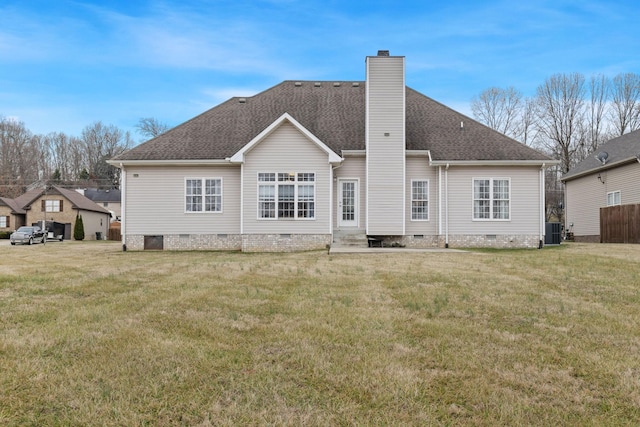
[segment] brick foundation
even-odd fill
[[[331,242],[332,238],[330,234],[313,235],[301,234],[251,234],[242,236],[242,251],[249,252],[289,252],[326,249]]]
[[[514,248],[538,248],[540,240],[539,235],[520,235],[514,234],[512,235],[449,235],[449,247],[454,248]],[[442,246],[444,246],[444,237],[442,237]]]
[[[242,242],[242,237],[238,234],[221,235],[217,234],[174,234],[163,236],[163,250],[241,250]],[[144,250],[144,235],[127,235],[125,242],[128,250]]]
[[[289,252],[324,249],[331,243],[331,235],[269,234],[257,234],[247,235],[231,234],[227,235],[213,234],[179,234],[177,235],[163,235],[163,250],[241,250],[247,252]],[[145,235],[127,235],[125,242],[128,250],[144,250]]]

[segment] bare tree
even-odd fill
[[[505,89],[492,87],[480,93],[479,97],[474,97],[471,102],[471,109],[475,118],[495,130],[511,137],[516,137],[519,132],[517,122],[523,105],[522,95],[519,91],[512,87]]]
[[[534,99],[529,98],[525,98],[523,107],[519,118],[517,121],[517,133],[515,138],[526,145],[534,145],[537,140],[537,127],[536,125],[538,120],[537,105]]]
[[[70,136],[61,132],[52,132],[44,137],[44,146],[45,146],[51,171],[58,171],[58,180],[64,182],[69,182],[78,180],[81,172],[86,166],[85,151],[83,141],[76,137]]]
[[[24,123],[11,119],[0,117],[0,179],[2,183],[0,190],[3,196],[15,197],[23,192],[26,185],[41,178],[41,172],[39,168],[42,159],[40,141],[25,127]]]
[[[154,138],[166,132],[169,128],[169,126],[161,122],[155,118],[149,117],[147,118],[141,118],[136,125],[137,131],[139,133],[144,137],[149,138]]]
[[[617,137],[629,132],[640,128],[640,75],[633,73],[623,73],[613,77],[612,92],[612,103],[613,107],[611,116]]]
[[[98,121],[88,126],[83,129],[81,138],[83,145],[87,168],[91,177],[96,180],[104,181],[104,185],[118,185],[119,177],[119,169],[107,164],[107,160],[123,152],[131,146],[132,142],[129,132],[124,132],[120,129],[112,125],[107,126]]]
[[[575,161],[575,153],[580,149],[580,145],[585,143],[583,122],[584,116],[585,78],[580,72],[571,74],[556,74],[547,79],[542,85],[537,88],[537,104],[539,116],[538,129],[545,139],[545,144],[549,151],[557,156],[561,163],[563,173],[567,173]]]
[[[588,155],[592,153],[611,136],[608,132],[608,126],[606,120],[606,115],[608,104],[610,89],[610,82],[605,76],[600,74],[591,77],[588,88],[590,97],[586,111],[585,121],[584,125],[586,129],[584,136],[585,140],[581,147],[581,152],[577,153],[576,160],[582,160]]]

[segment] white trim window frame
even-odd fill
[[[429,180],[423,179],[418,179],[414,180],[411,180],[411,221],[429,221]]]
[[[620,189],[615,191],[609,192],[607,194],[607,207],[621,205],[621,193]]]
[[[60,202],[62,202],[58,199],[48,199],[46,200],[45,201],[45,212],[60,212]]]
[[[7,226],[7,218],[9,217],[2,215],[0,215],[0,228],[6,228]]]
[[[315,220],[316,183],[315,179],[316,174],[312,172],[285,173],[281,172],[257,172],[257,220]]]
[[[500,178],[472,178],[472,221],[511,221],[511,179],[502,177]]]
[[[223,181],[221,177],[185,177],[184,205],[185,213],[192,214],[201,214],[222,213],[223,209]]]

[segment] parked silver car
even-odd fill
[[[42,230],[40,226],[23,226],[14,231],[10,236],[10,241],[11,245],[15,245],[17,243],[26,244],[30,245],[34,243],[46,243],[46,237],[47,235],[46,230]]]

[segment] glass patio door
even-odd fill
[[[358,227],[358,180],[343,179],[345,180],[339,180],[339,226],[342,227]]]

